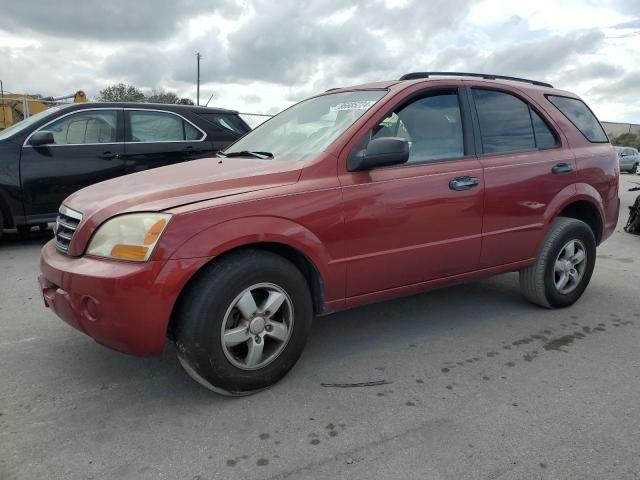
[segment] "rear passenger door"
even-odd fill
[[[206,135],[202,130],[177,113],[168,111],[145,109],[125,109],[125,166],[128,173],[136,172],[213,155],[210,143],[205,141]]]
[[[562,140],[551,121],[540,109],[535,107],[524,97],[512,91],[473,86],[468,91],[475,108],[476,147],[484,170],[485,186],[485,196],[482,249],[480,268],[502,265],[532,258],[544,234],[544,215],[551,201],[561,192],[574,184],[576,176],[574,156],[568,148],[560,148]]]

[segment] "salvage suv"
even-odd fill
[[[54,239],[42,249],[40,284],[46,305],[65,321],[104,345],[129,354],[154,355],[162,353],[168,337],[176,343],[178,359],[191,377],[212,390],[231,395],[249,394],[270,386],[287,373],[301,356],[314,316],[504,272],[519,271],[524,297],[545,308],[567,307],[577,301],[590,281],[596,258],[596,247],[613,233],[619,213],[619,170],[616,155],[595,115],[577,96],[538,81],[478,74],[426,73],[407,74],[399,80],[331,90],[296,104],[249,133],[212,160],[201,160],[141,172],[88,187],[68,197],[60,208]]]

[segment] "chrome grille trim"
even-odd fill
[[[55,231],[55,238],[54,242],[56,249],[62,253],[67,254],[71,241],[76,230],[82,219],[82,214],[63,205],[59,208],[59,213],[56,219]]]

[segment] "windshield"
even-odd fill
[[[22,131],[30,126],[36,122],[51,115],[56,112],[62,108],[61,106],[55,106],[43,111],[28,117],[28,118],[18,122],[7,128],[3,130],[0,130],[0,141]]]
[[[324,95],[306,100],[295,105],[262,124],[224,151],[223,154],[231,154],[239,152],[253,152],[268,153],[277,159],[300,161],[313,157],[323,151],[381,98],[385,95],[386,91],[376,90],[374,91],[356,91]]]

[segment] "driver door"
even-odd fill
[[[343,172],[341,176],[344,203],[347,295],[353,305],[358,303],[356,297],[477,270],[480,256],[484,189],[483,170],[465,136],[470,135],[470,119],[465,112],[466,98],[453,87],[422,94],[415,100],[399,105],[364,136],[356,150],[365,148],[370,139],[384,136],[405,138],[410,144],[410,156],[407,164],[378,168],[361,172]],[[466,183],[459,181],[465,178],[474,180]]]
[[[122,134],[122,109],[92,109],[76,111],[58,118],[37,130],[52,131],[55,143],[36,147],[29,145],[28,140],[22,149],[21,162],[21,171],[23,198],[25,213],[29,222],[52,220],[56,215],[60,205],[69,195],[83,187],[125,174],[122,156],[124,149]]]

